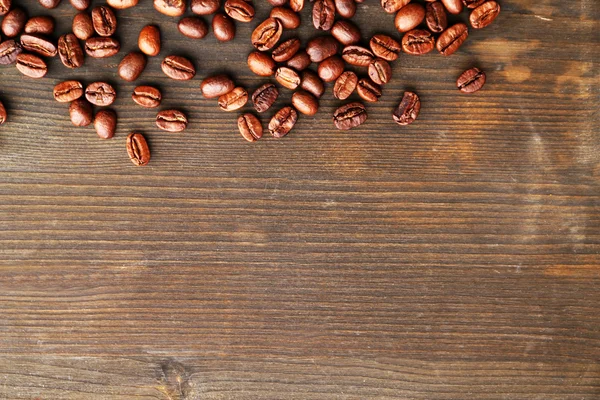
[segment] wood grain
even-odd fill
[[[5,399],[492,399],[597,399],[600,395],[600,146],[598,105],[600,98],[600,4],[594,0],[503,0],[501,16],[485,30],[473,31],[463,48],[451,57],[402,55],[393,66],[394,77],[379,103],[368,105],[369,119],[359,130],[336,132],[330,117],[339,103],[328,90],[315,117],[303,117],[287,138],[247,144],[236,131],[236,115],[219,111],[215,100],[203,99],[197,86],[202,78],[223,69],[251,90],[264,82],[245,68],[251,30],[270,11],[267,2],[256,2],[258,18],[250,24],[238,24],[237,40],[219,45],[212,35],[196,43],[177,34],[176,21],[155,13],[149,0],[118,14],[123,51],[111,60],[87,60],[84,69],[68,71],[53,59],[48,78],[36,82],[23,77],[12,67],[1,68],[0,93],[11,120],[0,128],[0,398]],[[112,81],[119,91],[117,137],[101,142],[92,130],[71,127],[66,106],[52,101],[52,86],[65,78]],[[138,31],[147,23],[161,24],[164,48],[136,83],[117,82],[115,71],[120,58],[134,47]],[[163,89],[165,107],[178,107],[190,114],[190,127],[183,135],[160,132],[153,125],[155,111],[139,109],[129,98],[134,85],[154,82]],[[393,33],[393,17],[384,13],[376,0],[360,4],[355,19],[366,37],[378,32]],[[159,69],[161,56],[184,54],[195,60],[199,75],[191,82],[169,82]],[[418,91],[423,103],[420,119],[409,127],[397,127],[390,115],[406,88]],[[135,168],[126,157],[125,137],[132,129],[144,132],[152,148],[152,161],[147,168]],[[461,95],[454,86],[457,75],[476,64],[489,74],[484,90],[472,96]],[[67,32],[74,12],[67,2],[48,12],[30,0],[23,2],[32,15],[51,14],[57,19],[59,33]],[[304,24],[297,34],[304,39],[314,36],[308,8],[302,12]],[[283,89],[278,105],[288,104],[292,93]]]

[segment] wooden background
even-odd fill
[[[600,4],[597,0],[501,0],[502,14],[489,28],[474,32],[455,56],[402,57],[393,65],[394,77],[379,103],[368,105],[369,119],[360,129],[347,132],[334,131],[330,115],[339,104],[329,86],[317,117],[303,117],[285,139],[245,143],[236,131],[236,115],[219,111],[214,100],[203,99],[197,86],[203,77],[224,69],[251,90],[264,82],[246,69],[250,30],[270,11],[266,2],[257,0],[258,18],[251,24],[238,24],[238,39],[221,45],[211,35],[203,41],[184,40],[176,31],[176,20],[156,13],[148,0],[136,8],[118,13],[123,52],[108,60],[87,59],[85,67],[72,72],[53,59],[48,78],[36,81],[22,77],[14,67],[1,68],[0,97],[10,112],[10,122],[0,128],[0,398],[5,399],[543,399],[596,399],[600,397],[600,165],[599,108]],[[137,33],[148,22],[162,27],[164,48],[137,83],[155,83],[164,90],[164,107],[180,107],[190,115],[189,129],[181,135],[161,132],[152,124],[156,111],[140,109],[129,100],[134,84],[119,83],[114,71],[124,53],[135,48]],[[106,79],[118,87],[119,133],[110,141],[98,140],[92,128],[72,128],[65,105],[52,101],[52,86],[65,78]],[[355,18],[366,37],[378,32],[393,32],[393,17],[384,13],[376,0],[365,0]],[[160,59],[169,54],[186,54],[195,60],[199,75],[191,82],[171,82],[159,70]],[[418,91],[423,103],[420,119],[410,127],[395,126],[390,115],[406,87]],[[126,157],[125,136],[134,129],[147,134],[153,157],[147,168],[135,168]],[[455,77],[474,64],[489,73],[485,90],[470,97],[455,90]],[[59,20],[59,33],[67,32],[74,11],[65,0],[52,14]],[[310,25],[309,8],[303,12],[302,38],[316,34]],[[32,16],[47,13],[34,0],[23,1]],[[289,102],[291,92],[284,89],[278,106]]]

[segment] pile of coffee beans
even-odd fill
[[[423,55],[435,50],[446,57],[455,53],[469,37],[469,28],[478,29],[488,26],[499,15],[500,7],[495,0],[380,0],[384,12],[395,14],[394,26],[403,35],[399,41],[383,33],[364,39],[358,26],[350,21],[362,0],[312,0],[312,25],[320,34],[303,43],[297,36],[280,42],[285,30],[296,30],[301,24],[299,12],[305,8],[305,0],[268,0],[272,7],[268,17],[254,28],[249,41],[255,49],[247,57],[248,68],[256,75],[275,80],[263,82],[251,93],[224,74],[206,77],[199,86],[204,98],[217,99],[217,106],[224,111],[239,111],[250,100],[257,114],[267,112],[280,96],[279,86],[292,92],[289,104],[277,110],[266,126],[274,138],[281,138],[292,130],[300,114],[311,116],[316,114],[327,83],[331,83],[333,97],[346,102],[355,93],[361,101],[351,101],[334,110],[333,123],[337,129],[346,130],[357,127],[367,120],[366,103],[378,102],[383,93],[383,88],[393,78],[391,65],[402,52],[412,55]],[[117,11],[137,6],[139,0],[106,0],[107,5],[100,5],[87,12],[91,0],[69,0],[77,12],[72,21],[72,32],[54,39],[55,21],[51,16],[28,16],[26,11],[9,0],[0,0],[1,32],[6,39],[0,42],[0,65],[14,64],[24,76],[40,79],[48,74],[47,59],[58,55],[63,65],[70,69],[82,68],[86,57],[105,58],[117,55],[122,45],[114,35],[117,28]],[[212,32],[219,41],[229,41],[235,38],[237,22],[248,23],[254,20],[255,9],[252,0],[205,0],[153,0],[154,9],[168,17],[180,17],[176,28],[185,37],[196,40],[207,36],[210,27],[202,17],[212,15]],[[108,108],[116,99],[117,91],[107,82],[84,83],[77,80],[67,80],[56,85],[52,93],[56,101],[69,104],[69,114],[72,124],[79,127],[93,125],[99,138],[110,139],[116,134],[117,112]],[[159,26],[147,25],[139,32],[137,50],[124,55],[117,68],[117,75],[126,82],[136,81],[146,68],[147,57],[156,57],[161,51],[161,35]],[[161,69],[169,79],[190,81],[197,74],[193,61],[178,55],[168,55],[161,61]],[[398,125],[408,125],[418,118],[421,102],[417,93],[406,91],[391,116]],[[157,111],[155,125],[165,132],[181,132],[187,128],[188,119],[185,113],[175,108]],[[146,165],[150,159],[149,147],[142,133],[134,132],[127,137],[127,152],[131,161],[138,166]],[[246,141],[255,142],[263,136],[263,126],[259,117],[252,113],[244,113],[236,119],[240,133]],[[457,88],[463,93],[474,93],[482,88],[486,80],[485,72],[473,66],[457,78]],[[163,95],[155,86],[137,86],[132,93],[132,101],[143,108],[159,108]],[[58,6],[62,0],[38,0],[43,7],[50,9]],[[0,101],[0,126],[7,120],[7,111]],[[465,10],[469,11],[468,21],[461,21],[458,16]],[[182,17],[189,5],[194,16]],[[315,62],[316,70],[308,69]]]

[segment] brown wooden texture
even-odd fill
[[[600,397],[600,164],[599,107],[600,5],[597,0],[501,0],[502,15],[488,28],[473,32],[460,52],[446,59],[436,53],[421,57],[402,56],[393,66],[394,77],[378,104],[368,104],[369,120],[360,130],[335,132],[330,116],[338,105],[329,87],[316,117],[301,117],[296,129],[282,140],[268,138],[249,145],[236,131],[237,113],[219,112],[216,101],[203,99],[198,88],[201,78],[223,69],[252,91],[265,80],[251,75],[245,65],[250,32],[270,10],[266,1],[257,2],[258,18],[250,24],[238,24],[236,41],[219,45],[211,34],[203,42],[184,39],[176,30],[176,20],[156,13],[148,0],[135,9],[118,12],[123,51],[110,60],[87,60],[83,69],[68,72],[55,58],[47,78],[37,81],[24,78],[12,67],[1,68],[0,97],[10,112],[10,121],[0,128],[0,399],[557,399],[596,399]],[[52,86],[66,78],[113,81],[118,90],[118,134],[110,141],[100,141],[92,130],[71,127],[65,105],[52,101]],[[172,82],[163,77],[156,57],[136,84],[118,82],[115,67],[126,52],[135,48],[137,33],[147,23],[161,24],[164,47],[161,55],[188,54],[198,66],[198,76],[191,82]],[[160,133],[152,122],[156,111],[137,108],[129,98],[134,85],[154,82],[164,90],[164,107],[180,107],[190,115],[189,129],[183,134]],[[393,17],[384,13],[376,0],[365,0],[355,18],[366,37],[378,32],[393,32]],[[409,127],[395,126],[390,115],[406,87],[418,91],[424,104],[418,121]],[[125,137],[132,129],[146,133],[153,156],[147,168],[135,168],[126,157]],[[457,75],[475,64],[488,72],[488,82],[483,91],[469,97],[454,88]],[[57,18],[60,33],[65,33],[75,12],[66,1],[49,13],[31,0],[22,2],[33,15],[50,14]],[[317,34],[310,25],[310,3],[303,13],[302,39]],[[283,88],[279,106],[289,102],[292,93]]]

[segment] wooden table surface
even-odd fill
[[[184,39],[176,30],[176,19],[157,14],[148,0],[134,9],[117,12],[123,51],[115,58],[86,61],[85,67],[71,72],[53,59],[47,79],[33,80],[22,77],[14,67],[1,68],[0,97],[9,110],[11,120],[0,128],[0,399],[544,399],[600,399],[600,114],[600,3],[596,0],[501,0],[502,15],[487,29],[472,32],[466,44],[453,57],[402,55],[393,66],[394,77],[379,103],[368,105],[369,119],[361,128],[347,132],[334,131],[330,115],[340,104],[328,90],[315,117],[301,117],[295,129],[285,138],[246,143],[236,131],[237,113],[220,112],[215,101],[202,98],[198,86],[202,78],[224,69],[251,91],[264,81],[247,70],[245,58],[252,49],[248,35],[270,9],[264,0],[257,1],[257,20],[239,25],[237,40],[220,45],[211,34],[203,42]],[[147,23],[161,24],[164,46],[137,83],[155,83],[164,90],[164,107],[180,107],[190,115],[189,129],[183,134],[161,133],[152,122],[156,111],[140,109],[129,100],[133,85],[118,81],[114,71],[123,54],[135,48],[137,33]],[[52,86],[69,77],[88,82],[104,79],[117,84],[119,125],[115,138],[102,142],[91,128],[71,127],[65,105],[52,101]],[[384,13],[376,0],[365,0],[354,17],[366,37],[378,32],[393,32],[393,16]],[[195,60],[199,74],[189,82],[170,82],[158,68],[162,55],[185,54]],[[419,92],[423,105],[418,121],[403,128],[393,123],[391,113],[406,88]],[[126,157],[125,136],[133,129],[146,133],[152,150],[151,164],[136,169]],[[489,80],[483,91],[469,97],[455,89],[456,76],[474,64],[486,70]],[[66,2],[49,13],[59,20],[58,33],[66,33],[75,11]],[[310,5],[303,13],[302,39],[317,34],[310,25]],[[32,16],[47,13],[33,0],[22,1]],[[283,90],[278,106],[290,101],[291,91]]]

